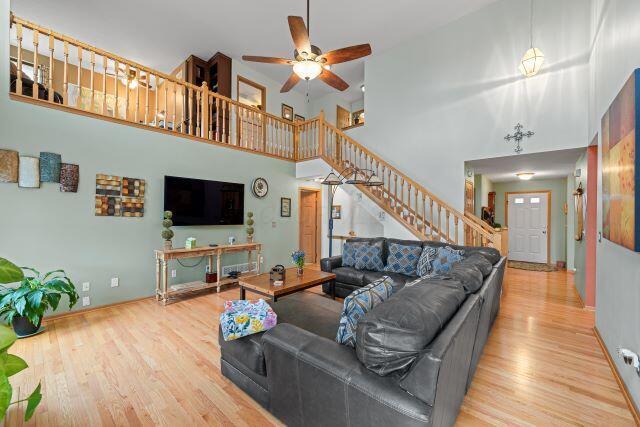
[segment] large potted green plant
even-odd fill
[[[4,258],[0,258],[0,284],[20,283],[17,287],[7,287],[0,285],[0,318],[4,319],[7,324],[12,324],[15,332],[18,336],[26,336],[31,335],[38,331],[41,325],[42,319],[47,309],[56,310],[63,294],[69,297],[69,310],[76,304],[78,297],[75,287],[63,270],[57,270],[42,274],[35,269],[24,267],[19,267]]]

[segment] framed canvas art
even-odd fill
[[[283,103],[282,105],[282,109],[281,114],[282,118],[286,120],[293,121],[294,117],[294,111],[292,107]]]
[[[291,217],[291,199],[289,198],[283,198],[285,197],[281,198],[281,211],[280,213],[281,217]]]
[[[640,79],[640,69],[636,69],[627,81],[602,118],[602,171],[603,217],[602,231],[604,237],[612,242],[636,252],[640,252],[640,184],[637,180],[640,164],[638,156],[638,142],[637,138],[640,108]]]

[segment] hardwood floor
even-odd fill
[[[217,317],[225,299],[238,298],[238,288],[219,293],[204,295],[164,307],[149,299],[48,321],[46,333],[20,341],[11,349],[31,364],[27,371],[14,377],[13,384],[26,394],[41,380],[43,385],[43,401],[29,425],[51,426],[152,425],[182,426],[219,425],[279,425],[278,421],[220,374],[217,335]],[[460,425],[633,425],[632,417],[593,333],[593,312],[583,310],[571,282],[572,276],[560,272],[548,273],[508,269],[501,310],[458,419]],[[23,408],[12,408],[7,419],[7,426],[19,425]]]

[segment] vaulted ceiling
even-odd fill
[[[207,59],[218,50],[238,60],[244,54],[292,57],[293,47],[286,20],[287,15],[306,16],[306,2],[302,0],[185,0],[179,1],[157,0],[59,0],[53,1],[31,0],[11,0],[11,8],[16,15],[164,72],[169,72],[191,53]],[[446,24],[496,0],[311,0],[310,32],[312,43],[326,51],[345,46],[369,42],[375,55],[417,35]],[[357,96],[359,86],[364,80],[364,59],[337,65],[333,69],[351,85],[347,98]],[[288,67],[264,64],[247,64],[275,80],[284,82],[290,73]],[[321,82],[315,81],[310,84],[310,95],[319,96],[333,90]],[[305,91],[307,85],[300,85],[296,90]]]

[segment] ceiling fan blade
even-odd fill
[[[305,52],[309,54],[311,51],[311,45],[309,39],[308,31],[304,21],[302,17],[296,16],[288,16],[288,21],[291,34],[296,48],[299,53]]]
[[[326,60],[325,64],[334,64],[346,62],[364,57],[370,55],[372,51],[370,44],[361,44],[331,51],[324,54],[319,58]]]
[[[264,63],[283,64],[290,65],[292,61],[287,59],[281,58],[272,57],[256,56],[250,56],[246,55],[241,58],[245,61],[257,62]]]
[[[320,79],[329,85],[333,87],[338,90],[342,91],[346,90],[349,86],[346,82],[334,73],[330,71],[325,69],[319,76]]]
[[[281,89],[280,92],[282,93],[290,91],[300,80],[300,78],[297,74],[293,73],[292,73]]]

